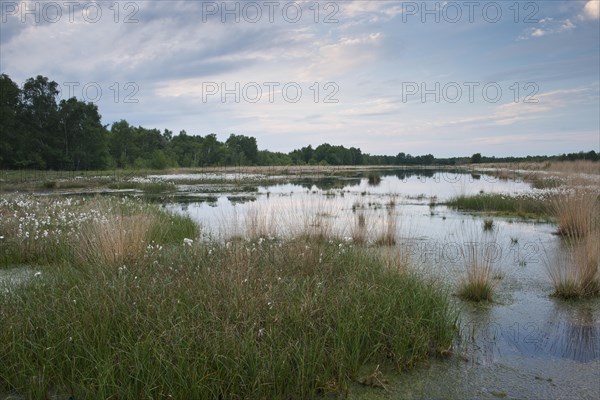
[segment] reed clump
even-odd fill
[[[80,262],[105,266],[117,267],[134,262],[142,257],[150,240],[150,232],[153,225],[158,222],[150,215],[143,214],[130,216],[111,215],[103,219],[90,222],[81,229],[80,239],[76,244],[75,252]]]
[[[380,184],[382,179],[380,174],[376,172],[370,172],[367,179],[368,180],[368,184],[372,186],[376,186]]]
[[[576,239],[581,238],[597,230],[600,215],[599,198],[598,191],[587,188],[577,187],[568,190],[564,190],[552,197],[549,202],[549,206],[558,226],[558,233],[562,236]]]
[[[573,299],[595,297],[600,294],[600,249],[598,243],[600,243],[600,232],[596,231],[586,232],[585,237],[568,237],[562,239],[562,245],[558,253],[551,255],[546,251],[546,256],[544,260],[548,274],[552,282],[554,289],[554,296],[565,299]]]
[[[350,234],[352,239],[352,242],[359,245],[365,245],[368,241],[368,236],[369,232],[366,221],[366,217],[365,213],[362,209],[361,211],[355,213],[355,220],[353,225],[352,225]]]
[[[396,215],[392,208],[388,208],[384,218],[382,218],[382,225],[378,236],[375,242],[377,245],[386,246],[393,246],[397,243],[396,239],[397,235],[397,224],[398,226]]]
[[[466,300],[478,302],[485,301],[492,301],[495,287],[494,279],[494,264],[497,260],[498,256],[498,247],[495,233],[491,232],[480,234],[474,231],[466,231],[462,233],[462,242],[459,247],[460,251],[460,258],[464,267],[464,272],[459,283],[458,292],[458,296]]]

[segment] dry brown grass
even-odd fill
[[[600,232],[596,231],[595,232],[588,234],[579,246],[575,254],[575,260],[578,266],[579,272],[579,282],[583,296],[597,295],[600,290],[600,276],[599,272],[600,252]]]
[[[546,163],[544,165],[546,170],[568,174],[581,174],[600,175],[600,163],[591,161],[583,160],[578,160],[576,161],[557,161]]]
[[[462,240],[460,248],[460,256],[465,269],[463,276],[459,284],[458,293],[459,297],[467,300],[476,301],[492,301],[495,285],[493,279],[496,272],[493,268],[498,256],[497,251],[498,250],[496,232],[479,233],[482,232],[474,229],[470,230],[466,229],[461,232]]]
[[[246,237],[251,240],[255,240],[261,238],[273,237],[277,235],[277,223],[275,220],[275,211],[271,209],[262,209],[255,207],[250,209],[245,216],[244,226],[246,231]]]
[[[584,238],[569,238],[565,240],[564,248],[556,254],[551,257],[546,254],[545,262],[548,274],[553,284],[555,290],[554,295],[563,298],[576,298],[597,296],[600,292],[600,276],[599,272],[600,252],[600,233],[596,231],[588,233]]]
[[[350,229],[350,235],[352,239],[353,243],[361,245],[368,243],[369,229],[367,226],[367,218],[364,210],[356,212],[354,222]]]
[[[577,239],[586,236],[587,234],[595,231],[598,224],[599,211],[598,202],[598,192],[595,190],[577,187],[553,196],[550,201],[550,209],[556,220],[558,227],[558,233],[563,236]]]
[[[598,190],[577,186],[552,198],[550,206],[553,213],[557,220],[558,232],[563,238],[563,251],[550,258],[546,255],[546,264],[547,270],[554,287],[556,296],[564,298],[571,298],[588,297],[598,295],[600,288],[599,266],[600,258],[600,212]]]
[[[600,175],[600,163],[587,160],[579,160],[575,161],[556,161],[536,162],[502,163],[492,163],[480,164],[479,166],[484,167],[511,170],[530,171],[534,172],[539,171],[553,172],[566,175],[581,174]]]
[[[86,263],[119,267],[141,259],[149,243],[149,239],[152,227],[156,222],[156,216],[150,214],[132,215],[133,216],[109,215],[103,220],[95,221],[83,227],[81,234],[81,241],[76,245],[75,254],[82,261]]]
[[[376,240],[376,244],[386,246],[394,246],[396,243],[397,219],[393,209],[389,208],[384,219],[383,217],[381,221],[381,226],[379,234]]]

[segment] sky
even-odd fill
[[[366,153],[393,155],[403,152],[415,155],[431,153],[437,157],[465,156],[478,152],[488,156],[551,155],[600,149],[600,0],[534,1],[320,1],[75,1],[0,1],[0,71],[20,85],[27,79],[41,74],[60,84],[62,98],[75,97],[98,104],[104,125],[124,119],[133,125],[203,136],[214,132],[223,141],[232,133],[257,137],[259,148],[286,152],[308,145],[330,144],[359,147]]]

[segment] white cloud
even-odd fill
[[[377,98],[367,101],[361,102],[353,107],[347,108],[339,113],[340,115],[353,116],[376,116],[388,114],[398,112],[400,107],[399,107],[398,103],[385,98]]]
[[[378,53],[378,48],[383,38],[383,34],[377,32],[358,36],[348,36],[340,38],[336,43],[325,43],[320,46],[317,53],[313,55],[313,62],[307,67],[302,69],[298,74],[301,79],[333,79],[346,72],[354,68],[368,64],[374,61]]]
[[[355,0],[355,1],[339,3],[340,9],[342,15],[353,18],[354,17],[363,17],[369,14],[374,15],[383,15],[392,18],[402,13],[402,7],[385,1],[371,1]]]
[[[564,31],[573,29],[577,26],[570,21],[570,19],[568,19],[564,21],[560,28],[560,31]]]
[[[541,37],[545,35],[546,33],[543,29],[537,28],[532,31],[531,36],[536,37]]]
[[[583,17],[586,19],[600,19],[600,1],[598,0],[591,0],[586,3],[586,4],[583,11],[584,11]]]
[[[429,120],[425,123],[421,121],[414,121],[415,125],[410,128],[416,131],[415,127],[421,126],[426,130],[447,128],[459,126],[465,128],[474,126],[480,129],[484,127],[513,125],[523,121],[544,119],[551,115],[555,115],[561,110],[566,109],[579,108],[585,105],[594,104],[598,101],[596,93],[599,86],[595,85],[595,87],[566,89],[556,90],[533,95],[525,101],[504,103],[489,108],[487,112],[481,112],[475,115],[467,115],[459,117],[439,118],[435,120]]]
[[[540,38],[545,36],[557,34],[572,30],[577,26],[569,19],[561,20],[557,20],[553,18],[544,18],[539,21],[538,24],[539,27],[533,28],[528,29],[525,34],[523,34],[517,39],[521,40],[525,40],[532,37],[536,38]]]

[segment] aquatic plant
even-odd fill
[[[489,231],[493,230],[494,226],[494,221],[491,219],[484,219],[483,224],[483,230],[485,231]]]
[[[368,176],[368,184],[374,186],[376,186],[380,184],[381,182],[381,175],[375,172],[371,172]]]
[[[366,220],[365,212],[361,210],[355,216],[354,223],[351,227],[350,233],[350,237],[352,238],[353,243],[358,244],[363,244],[367,243],[368,239],[368,233],[369,231],[367,227]]]
[[[536,218],[548,216],[549,213],[547,204],[549,193],[545,191],[543,192],[525,193],[517,195],[495,194],[461,195],[453,198],[445,203],[448,206],[461,210],[472,211],[476,211],[488,213],[496,212],[511,214],[515,214],[521,217],[534,217]]]
[[[396,244],[397,226],[397,218],[394,210],[390,208],[384,215],[386,216],[381,219],[381,225],[380,230],[378,236],[375,241],[376,245],[388,246],[392,246]]]
[[[563,236],[573,238],[580,238],[595,230],[598,225],[598,221],[600,216],[599,199],[599,191],[588,188],[576,187],[560,191],[550,198],[550,209],[556,219],[558,227],[558,233]]]
[[[544,248],[545,257],[543,258],[547,272],[552,282],[554,289],[553,295],[562,298],[581,298],[598,296],[600,293],[600,246],[597,245],[600,241],[600,234],[597,230],[586,233],[583,237],[569,237],[562,239],[562,247],[559,252],[551,254]]]
[[[223,398],[264,399],[315,398],[329,393],[344,395],[351,381],[358,381],[362,368],[381,364],[402,371],[431,356],[447,351],[456,331],[456,317],[444,288],[404,268],[390,268],[368,249],[341,242],[303,238],[284,240],[266,239],[254,241],[202,242],[185,236],[180,242],[161,246],[150,243],[137,260],[129,259],[117,268],[102,268],[102,262],[50,266],[17,290],[0,291],[0,359],[0,392],[31,398],[60,397],[87,398]]]
[[[473,230],[464,227],[461,233],[460,257],[464,268],[465,269],[459,282],[458,293],[459,297],[471,301],[492,301],[494,292],[494,285],[493,276],[502,273],[499,269],[494,270],[494,265],[497,260],[498,254],[497,238],[495,233],[487,233],[482,235]]]

